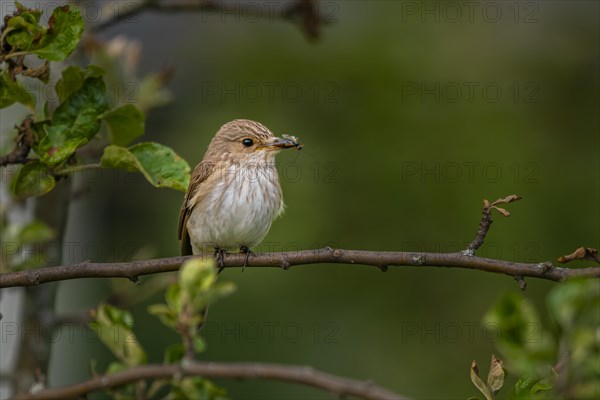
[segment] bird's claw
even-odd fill
[[[215,258],[218,268],[218,273],[220,273],[225,267],[224,259],[225,255],[225,250],[219,248],[215,248]]]
[[[242,272],[243,272],[248,264],[249,258],[251,255],[255,255],[254,254],[250,249],[248,246],[241,246],[240,251],[240,253],[245,254],[244,263],[242,267]]]

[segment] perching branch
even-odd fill
[[[319,33],[318,27],[322,24],[332,23],[331,18],[322,17],[318,9],[317,0],[300,0],[275,7],[275,2],[247,4],[214,0],[170,0],[166,1],[156,0],[142,0],[136,3],[130,2],[116,12],[103,13],[108,16],[90,28],[94,32],[100,31],[122,22],[131,21],[137,16],[143,13],[152,11],[164,13],[193,12],[220,13],[224,15],[238,15],[245,12],[249,20],[254,20],[261,17],[276,18],[291,22],[297,22],[301,24],[302,28],[309,38],[314,39],[318,37]]]
[[[521,263],[474,256],[474,251],[482,245],[491,223],[490,209],[494,208],[506,216],[510,215],[506,210],[497,208],[496,204],[507,203],[520,199],[515,194],[491,203],[485,200],[482,220],[476,238],[465,251],[456,253],[396,252],[384,252],[325,248],[321,249],[286,252],[253,254],[247,262],[250,268],[269,267],[288,269],[293,266],[316,264],[356,264],[374,266],[385,272],[389,266],[434,267],[460,268],[505,274],[513,277],[518,281],[521,288],[525,288],[524,277],[529,277],[561,282],[567,279],[578,277],[600,278],[600,267],[573,269],[557,267],[550,262],[532,263]],[[0,274],[0,288],[18,286],[34,286],[50,282],[83,278],[127,278],[134,282],[138,281],[140,276],[178,270],[181,264],[193,256],[180,256],[167,258],[116,263],[93,263],[89,261],[74,265],[35,269]],[[245,260],[245,254],[225,254],[223,268],[243,267]],[[206,254],[201,257],[212,257],[212,254]]]
[[[549,262],[536,264],[512,262],[468,255],[461,253],[386,252],[324,248],[315,250],[307,250],[294,252],[264,253],[255,254],[249,258],[248,269],[263,267],[270,267],[288,269],[293,266],[316,264],[345,264],[368,265],[387,271],[389,266],[434,267],[463,268],[504,274],[512,276],[529,277],[561,282],[570,278],[581,277],[600,278],[600,267],[593,268],[571,269],[557,267]],[[94,263],[87,261],[80,264],[36,269],[0,274],[0,288],[19,286],[31,286],[58,281],[85,278],[127,278],[136,283],[140,276],[158,273],[177,271],[182,263],[193,256],[180,256],[176,257],[117,263]],[[227,254],[224,259],[224,268],[243,267],[245,254]]]
[[[32,394],[21,394],[16,396],[14,400],[53,399],[59,399],[78,398],[99,390],[105,390],[148,379],[181,379],[182,377],[199,376],[210,378],[254,379],[274,380],[305,385],[329,391],[340,398],[351,395],[366,399],[380,399],[384,400],[405,399],[404,397],[380,387],[369,381],[363,382],[337,376],[322,372],[309,367],[274,364],[246,363],[192,362],[175,365],[146,365],[138,367],[134,367],[122,372],[106,375],[97,376],[87,381],[63,387],[44,389]]]

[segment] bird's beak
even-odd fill
[[[304,146],[298,142],[297,138],[293,137],[285,137],[283,138],[276,138],[270,142],[260,147],[269,150],[278,150],[290,148],[296,148],[299,150]]]

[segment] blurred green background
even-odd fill
[[[277,18],[212,14],[142,15],[135,21],[117,25],[99,35],[105,41],[122,34],[141,42],[143,50],[140,66],[142,75],[173,65],[176,73],[169,85],[174,101],[148,115],[147,138],[172,147],[193,166],[200,161],[210,139],[222,124],[237,117],[262,121],[276,133],[300,136],[306,148],[300,152],[283,152],[278,159],[287,211],[273,226],[259,251],[311,249],[327,246],[369,250],[458,251],[475,237],[482,201],[516,193],[524,199],[509,206],[511,218],[497,217],[479,255],[525,262],[550,261],[579,247],[600,245],[599,89],[599,3],[590,1],[514,2],[463,2],[322,1],[323,12],[337,21],[323,28],[321,38],[312,44],[295,25]],[[418,398],[466,398],[478,394],[469,379],[470,360],[477,359],[485,372],[495,344],[480,319],[502,293],[520,290],[511,277],[456,269],[394,267],[384,274],[372,267],[341,265],[311,265],[284,270],[268,269],[225,270],[220,279],[235,281],[239,291],[212,307],[205,334],[208,344],[203,360],[261,361],[311,365],[325,371],[359,379],[370,379],[402,394]],[[77,251],[72,262],[91,257],[94,261],[127,260],[138,250],[139,257],[178,256],[177,221],[183,193],[154,189],[139,176],[110,172],[91,185],[89,194],[73,204],[67,240],[96,244],[94,255]],[[73,382],[88,376],[89,357],[94,357],[102,368],[112,358],[102,346],[77,329],[73,339],[64,335],[53,346],[51,384]],[[254,381],[222,381],[232,398],[328,398],[326,393],[292,385]],[[179,339],[145,311],[148,304],[163,301],[160,294],[133,306],[138,337],[151,352],[151,361],[162,362],[162,349]],[[96,280],[61,283],[57,307],[60,312],[82,312],[106,298],[109,283]],[[529,279],[526,293],[542,310],[551,282]],[[144,278],[141,285],[123,284],[133,297],[152,278]]]

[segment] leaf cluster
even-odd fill
[[[157,316],[163,323],[181,336],[182,341],[166,347],[164,357],[164,364],[184,363],[191,360],[206,347],[200,335],[200,328],[204,315],[204,311],[210,303],[233,292],[234,284],[227,282],[216,283],[216,270],[213,260],[205,260],[193,259],[184,264],[179,273],[178,281],[168,288],[165,295],[165,303],[149,306],[149,312]],[[133,330],[133,317],[129,311],[111,305],[103,304],[92,312],[94,320],[90,325],[90,329],[96,332],[101,340],[117,359],[108,366],[104,374],[116,373],[131,367],[145,364],[148,357]],[[164,399],[213,399],[224,398],[225,391],[202,377],[176,377],[154,381],[149,387],[142,381],[113,390],[111,394],[114,399],[139,398],[152,398],[164,394]],[[98,375],[94,364],[92,370],[94,374]]]
[[[84,22],[78,7],[72,4],[54,9],[46,27],[41,25],[41,11],[26,8],[17,2],[17,11],[7,18],[0,32],[0,60],[3,66],[0,72],[0,109],[19,103],[27,107],[32,114],[22,124],[16,139],[16,147],[25,145],[34,152],[18,162],[24,164],[17,173],[12,185],[13,192],[17,197],[24,198],[44,195],[54,189],[58,180],[70,174],[89,168],[115,168],[141,173],[154,187],[167,187],[182,191],[188,188],[190,166],[170,148],[154,142],[131,143],[145,133],[145,113],[133,104],[112,104],[107,87],[104,69],[90,64],[84,68],[69,66],[62,71],[60,80],[54,85],[48,83],[49,61],[63,61],[77,48],[84,30]],[[56,92],[57,103],[47,102],[42,105],[27,91],[25,83],[29,79],[39,80]],[[99,153],[99,159],[91,163],[84,163],[79,150],[93,142],[96,148],[102,143]],[[36,56],[45,64],[41,67],[31,67],[26,64],[26,56]],[[154,85],[157,94],[160,88]]]
[[[493,327],[498,337],[497,346],[507,364],[507,369],[518,378],[508,399],[549,399],[558,396],[562,398],[600,398],[600,342],[598,338],[598,328],[600,324],[600,287],[595,280],[572,280],[554,288],[549,294],[547,302],[550,315],[551,326],[543,326],[537,310],[528,299],[517,293],[506,294],[490,309],[484,318],[486,326]],[[493,400],[504,383],[505,371],[503,362],[494,356],[486,384],[481,380],[475,360],[471,367],[471,380],[487,400]]]

